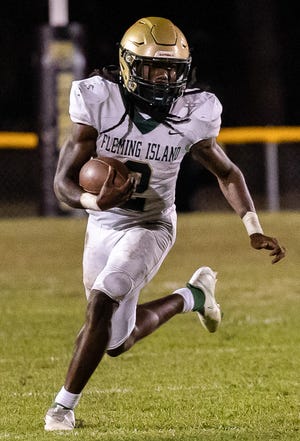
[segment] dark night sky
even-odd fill
[[[96,67],[117,61],[117,43],[121,38],[126,29],[138,19],[144,16],[163,16],[171,19],[185,34],[193,51],[193,64],[197,66],[199,80],[217,94],[223,105],[223,126],[262,124],[298,125],[300,116],[297,104],[299,100],[299,59],[300,34],[295,2],[279,0],[212,0],[203,2],[185,1],[175,6],[175,2],[141,2],[141,6],[135,8],[132,2],[124,2],[118,6],[114,6],[110,3],[97,0],[69,0],[69,17],[71,22],[78,22],[84,26],[86,37],[87,73]],[[0,97],[1,117],[0,130],[35,130],[38,95],[36,72],[36,57],[38,45],[38,28],[48,22],[48,0],[11,0],[2,7],[0,19],[0,42],[1,46],[0,65],[1,84]]]

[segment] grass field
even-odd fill
[[[222,325],[216,334],[210,334],[201,327],[195,313],[179,315],[121,357],[113,359],[106,356],[86,388],[76,411],[78,428],[71,433],[48,433],[43,430],[44,414],[63,383],[75,336],[83,321],[85,310],[85,300],[81,279],[81,258],[86,218],[10,219],[0,221],[1,272],[0,381],[0,440],[53,441],[65,439],[119,441],[149,441],[172,440],[185,441],[278,440],[291,441],[300,439],[299,401],[300,351],[300,216],[298,212],[283,212],[278,214],[260,213],[265,233],[277,236],[288,248],[287,259],[273,266],[267,252],[251,250],[243,225],[235,214],[207,213],[179,214],[177,243],[156,277],[142,293],[142,301],[162,296],[184,285],[197,266],[208,265],[218,271],[217,298],[224,312]]]

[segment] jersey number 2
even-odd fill
[[[147,190],[149,183],[151,175],[151,169],[147,163],[136,162],[128,159],[125,163],[129,170],[137,173],[140,175],[140,179],[136,189],[135,193],[142,193]],[[131,199],[121,206],[127,209],[138,211],[143,211],[145,205],[146,199],[138,196]]]

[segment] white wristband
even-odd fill
[[[251,212],[249,211],[243,216],[242,220],[244,224],[246,229],[249,236],[253,234],[258,233],[263,234],[263,231],[258,218],[257,214],[255,212]]]
[[[80,198],[80,202],[83,208],[88,209],[94,210],[101,211],[101,210],[97,203],[97,196],[87,192],[85,192],[81,194]]]

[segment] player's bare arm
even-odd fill
[[[96,141],[98,133],[93,127],[81,124],[72,124],[72,132],[65,142],[60,151],[57,168],[54,180],[54,190],[59,200],[74,208],[82,208],[80,197],[83,191],[79,185],[79,172],[84,163],[90,159],[91,157],[96,155]]]
[[[235,211],[241,218],[249,211],[255,211],[254,204],[250,195],[243,176],[239,169],[228,157],[223,150],[217,143],[215,138],[209,138],[201,141],[194,145],[191,150],[192,157],[216,176],[220,187],[227,201]]]
[[[243,175],[241,171],[228,157],[221,147],[217,143],[215,138],[211,138],[200,141],[191,148],[191,153],[194,159],[200,163],[215,175],[217,179],[222,192],[228,202],[238,215],[242,218],[249,212],[255,213],[255,207],[247,186]],[[273,257],[272,262],[273,264],[279,261],[285,257],[286,249],[278,244],[278,239],[264,235],[262,232],[257,232],[250,235],[251,246],[256,249],[264,249],[272,251],[269,255]]]
[[[115,170],[111,167],[106,181],[100,192],[97,196],[85,194],[86,198],[82,199],[83,191],[79,184],[79,173],[82,166],[86,162],[92,157],[96,156],[96,142],[98,134],[97,130],[90,126],[76,123],[72,125],[72,132],[61,149],[54,181],[54,190],[59,200],[74,208],[91,208],[105,210],[121,204],[127,201],[131,196],[135,185],[130,177],[120,188],[113,185]],[[83,204],[84,199],[88,201],[88,206]]]

